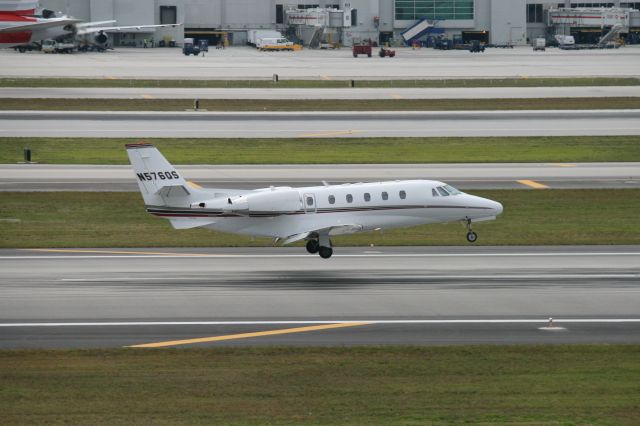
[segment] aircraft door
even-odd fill
[[[310,193],[306,193],[305,195],[304,193],[304,207],[305,213],[315,213],[316,211],[316,202],[315,195]]]

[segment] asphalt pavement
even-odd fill
[[[234,46],[227,49],[213,50],[197,57],[185,57],[179,49],[165,49],[119,48],[110,52],[66,55],[48,55],[37,52],[21,54],[8,49],[0,50],[0,77],[71,77],[116,79],[122,78],[169,79],[271,79],[275,73],[282,79],[380,79],[505,78],[552,77],[637,77],[640,64],[640,47],[628,46],[618,49],[571,51],[550,48],[543,52],[534,52],[530,46],[518,46],[511,49],[490,49],[479,55],[464,51],[440,51],[429,49],[396,48],[396,58],[365,57],[353,58],[351,49],[327,50],[306,49],[294,52],[260,52],[251,47]]]
[[[34,98],[67,99],[276,99],[291,100],[314,99],[354,100],[407,99],[514,99],[531,98],[640,97],[640,86],[592,86],[570,87],[527,87],[457,88],[349,88],[343,88],[304,89],[272,88],[134,88],[122,87],[100,88],[40,87],[26,88],[0,87],[0,98],[15,98],[30,99]]]
[[[127,346],[170,347],[218,345],[321,345],[511,343],[640,343],[640,246],[564,247],[472,247],[336,248],[336,255],[328,261],[306,253],[303,248],[171,249],[85,249],[0,250],[0,348],[54,348]]]
[[[0,111],[0,136],[11,137],[231,137],[237,138],[276,137],[292,138],[298,137],[418,137],[513,136],[569,136],[640,135],[640,110],[545,110],[541,111],[454,111],[418,112],[414,111],[392,112],[388,111],[370,112],[189,112],[90,112],[46,111]]]
[[[462,189],[504,189],[541,188],[546,187],[560,189],[591,188],[640,188],[640,163],[520,163],[454,164],[380,164],[292,165],[175,165],[184,177],[204,187],[250,189],[274,185],[285,186],[317,186],[324,180],[333,184],[404,179],[424,179],[444,181]],[[16,164],[12,165],[0,165],[0,191],[138,191],[137,182],[130,166]]]

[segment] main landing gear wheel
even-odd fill
[[[473,231],[469,231],[466,236],[468,242],[473,243],[475,243],[477,240],[477,234],[474,232]]]
[[[321,246],[320,248],[319,246],[319,254],[321,258],[326,259],[330,258],[332,256],[333,252],[332,248],[328,247]]]
[[[306,250],[311,254],[317,254],[320,248],[319,243],[317,240],[309,240],[306,245]]]

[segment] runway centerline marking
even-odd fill
[[[517,182],[526,186],[528,186],[535,189],[548,189],[549,187],[536,181],[524,179],[525,180],[517,180]]]
[[[316,331],[370,325],[366,322],[342,322],[340,323],[326,324],[292,328],[245,333],[208,337],[179,340],[134,345],[126,346],[133,348],[156,348],[201,343],[205,343],[223,341],[243,339],[260,337],[278,335]]]

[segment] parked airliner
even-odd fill
[[[156,28],[181,26],[182,24],[119,26],[105,26],[117,22],[115,21],[86,22],[67,16],[56,16],[54,12],[49,10],[43,10],[41,15],[36,15],[38,0],[0,0],[0,48],[6,48],[31,44],[39,44],[46,39],[58,39],[72,37],[91,44],[103,45],[108,41],[107,33]]]
[[[361,232],[419,225],[460,221],[468,227],[467,240],[472,243],[477,240],[477,235],[471,228],[472,223],[495,219],[503,210],[503,206],[498,202],[464,193],[442,182],[425,180],[413,180],[319,186],[298,188],[286,187],[272,187],[252,190],[204,189],[188,183],[151,143],[126,144],[128,156],[133,167],[148,213],[169,219],[175,229],[186,229],[200,227],[225,232],[255,236],[271,237],[285,245],[305,239],[307,251],[326,259],[334,254],[330,237]]]

